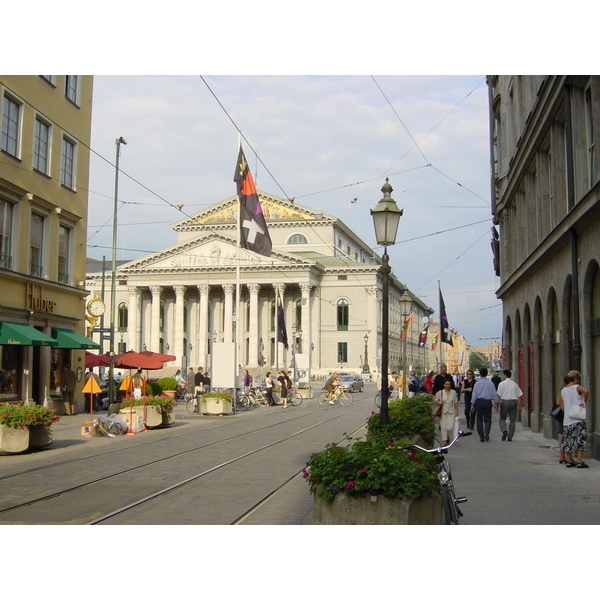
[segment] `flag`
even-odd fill
[[[239,198],[241,247],[265,256],[271,256],[272,243],[254,182],[243,152],[242,148],[240,147],[234,178],[237,185],[237,193]]]
[[[284,317],[284,313],[282,303],[278,293],[277,295],[277,342],[281,342],[284,346],[287,351],[288,347],[288,343],[287,334]]]
[[[448,320],[444,303],[441,291],[441,287],[439,290],[440,314],[440,323],[441,341],[453,347],[453,344],[451,334],[449,327]]]
[[[424,329],[420,332],[418,346],[421,347],[425,347],[426,343],[429,324],[430,323],[427,323]]]
[[[432,351],[437,349],[439,336],[439,330],[434,336],[432,339],[432,344],[431,349]]]
[[[413,317],[414,317],[414,312],[413,312],[407,317],[406,317],[403,329],[402,329],[400,337],[400,341],[404,340],[404,339],[408,334],[409,333]]]

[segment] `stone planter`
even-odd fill
[[[367,495],[361,498],[355,498],[343,493],[339,493],[332,499],[325,499],[314,495],[312,515],[312,525],[439,525],[442,521],[442,508],[440,495],[435,494],[417,499],[406,498],[396,499],[383,496],[373,496]]]
[[[0,425],[0,454],[16,454],[25,452],[29,449],[30,435],[29,427],[15,428],[4,425]]]
[[[29,448],[33,450],[40,450],[50,445],[53,440],[52,425],[35,425],[29,427]]]
[[[208,398],[203,394],[201,402],[201,413],[207,415],[228,415],[232,410],[232,401],[208,397]]]

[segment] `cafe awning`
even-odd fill
[[[57,340],[42,333],[33,327],[25,324],[6,322],[0,322],[0,345],[46,346],[58,346]]]
[[[90,339],[85,337],[78,333],[71,330],[56,328],[52,328],[52,336],[58,343],[57,347],[67,349],[100,349],[100,345]]]

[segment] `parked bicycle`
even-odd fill
[[[329,404],[334,404],[338,402],[343,406],[347,406],[353,403],[353,397],[351,392],[347,391],[340,387],[336,387],[332,392],[325,390],[319,395],[318,400],[320,405],[325,406]]]
[[[464,516],[457,505],[468,501],[466,497],[457,497],[455,493],[449,462],[443,457],[459,438],[468,436],[472,434],[470,431],[466,432],[459,431],[454,440],[448,446],[441,446],[431,449],[426,449],[416,445],[405,446],[404,449],[417,449],[426,453],[435,455],[438,463],[440,467],[438,475],[441,488],[441,497],[443,512],[443,524],[458,524],[459,518]]]

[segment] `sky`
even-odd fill
[[[111,260],[116,140],[121,135],[128,143],[121,147],[118,199],[117,259],[133,259],[176,243],[176,235],[170,224],[235,194],[233,175],[237,155],[238,131],[258,189],[283,197],[295,197],[295,202],[338,217],[378,252],[370,211],[381,198],[386,176],[394,189],[392,196],[404,213],[399,226],[396,245],[388,248],[393,274],[438,315],[438,280],[442,290],[450,324],[473,345],[487,345],[501,336],[501,306],[494,293],[500,284],[493,271],[490,230],[488,104],[485,74],[458,76],[321,75],[161,76],[98,75],[94,81],[87,257]]]

